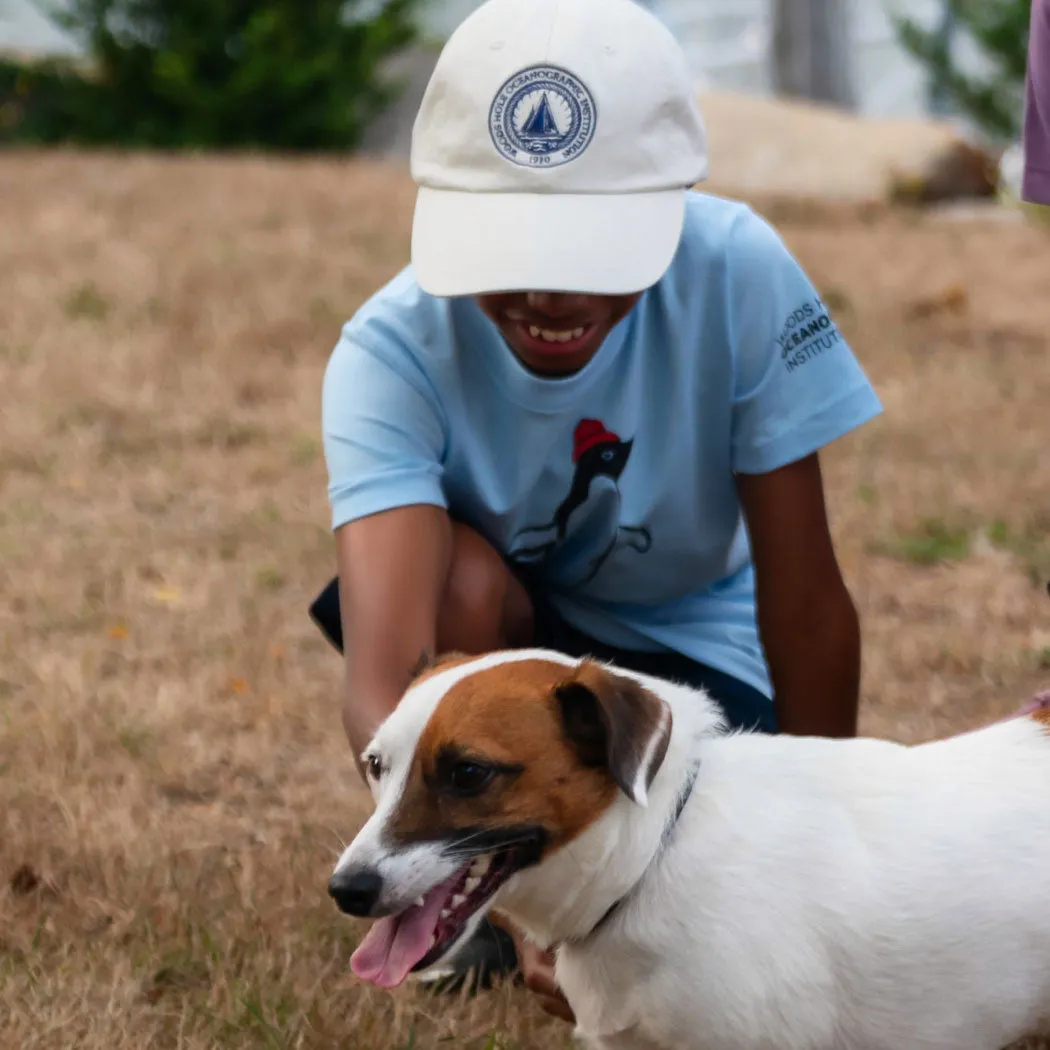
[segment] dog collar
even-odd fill
[[[579,944],[593,937],[617,912],[635,891],[648,872],[658,860],[668,845],[679,820],[691,796],[699,771],[699,760],[693,764],[679,795],[675,809],[664,829],[656,853],[635,885],[625,894],[614,902],[593,927],[584,935],[567,939],[572,943]]]

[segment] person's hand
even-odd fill
[[[502,915],[491,914],[490,920],[502,926],[511,936],[514,942],[519,964],[526,987],[536,996],[542,1009],[547,1013],[570,1023],[575,1023],[576,1018],[568,1002],[558,987],[555,977],[555,956],[553,950],[544,951],[528,940],[526,936]]]

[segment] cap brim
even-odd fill
[[[595,294],[633,294],[656,284],[670,266],[682,235],[686,198],[686,189],[621,195],[472,193],[421,187],[418,193],[412,233],[412,261],[418,283],[429,295],[451,297],[513,291],[560,291]]]

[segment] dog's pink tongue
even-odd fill
[[[398,987],[403,982],[416,964],[427,954],[441,911],[460,879],[458,874],[425,894],[422,905],[411,907],[401,914],[377,920],[351,958],[351,969],[359,978],[384,988]]]

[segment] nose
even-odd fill
[[[579,312],[586,300],[585,296],[573,293],[543,292],[530,291],[526,296],[526,302],[531,309],[548,317],[555,318],[560,318]]]
[[[364,870],[337,872],[329,879],[328,892],[342,912],[356,917],[368,917],[378,901],[382,887],[382,877],[373,870]]]

